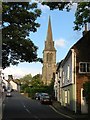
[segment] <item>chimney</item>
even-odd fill
[[[8,80],[13,80],[13,76],[12,75],[8,75]]]
[[[88,29],[87,27],[87,23],[85,23],[85,30],[83,32],[83,36],[87,33]]]

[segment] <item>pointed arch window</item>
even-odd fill
[[[51,53],[47,53],[47,60],[48,62],[52,61],[53,57],[53,54]]]

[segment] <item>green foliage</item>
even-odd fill
[[[30,83],[32,79],[32,75],[31,74],[27,74],[29,75],[26,75],[22,78],[20,78],[20,83],[23,85],[27,85],[28,86],[32,84]]]
[[[48,5],[50,8],[50,10],[59,9],[60,10],[64,10],[62,9],[66,8],[68,12],[70,9],[71,3],[69,2],[42,2],[43,5]]]
[[[90,2],[81,2],[77,4],[77,9],[75,15],[75,19],[76,19],[74,23],[75,23],[74,31],[75,30],[81,30],[81,26],[82,28],[85,24],[85,23],[89,22],[90,24]]]
[[[29,97],[34,98],[35,93],[40,92],[38,93],[45,92],[46,92],[52,96],[54,91],[53,89],[54,83],[54,81],[52,80],[50,85],[48,86],[43,85],[42,81],[41,80],[42,76],[39,74],[36,75],[32,77],[30,73],[29,75],[27,75],[20,79],[20,81],[24,84],[21,84],[21,92],[28,93]]]
[[[22,78],[20,78],[21,85],[21,87],[22,85],[21,90],[23,89],[26,93],[27,90],[26,89],[34,87],[32,88],[35,88],[40,87],[42,84],[41,80],[41,76],[42,75],[38,74],[33,77],[31,76],[33,75],[30,74],[26,75]]]
[[[21,84],[20,90],[21,92],[25,92],[25,89],[28,88],[27,84]]]
[[[31,84],[33,87],[39,87],[43,85],[41,79],[42,76],[39,74],[35,75],[32,79]]]
[[[16,65],[20,62],[25,62],[23,61],[30,62],[37,61],[37,51],[38,47],[34,45],[34,43],[28,37],[31,31],[32,32],[36,32],[38,27],[40,27],[40,24],[36,22],[36,20],[41,14],[41,10],[37,8],[37,3],[31,3],[31,4],[28,2],[3,2],[2,5],[3,10],[2,15],[2,44],[3,42],[2,47],[2,67],[4,68],[8,66],[10,66],[10,64],[15,65]]]
[[[25,80],[31,81],[32,79],[32,75],[30,74],[25,75],[23,78],[20,78],[20,81],[27,81]]]

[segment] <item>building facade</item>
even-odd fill
[[[43,61],[42,76],[42,81],[45,85],[49,85],[50,84],[53,77],[54,72],[55,74],[56,66],[56,51],[54,45],[53,36],[52,38],[52,34],[51,21],[49,16],[49,21],[48,25],[47,36],[45,43],[45,47],[43,51]]]
[[[68,52],[65,58],[62,62],[57,68],[55,82],[55,87],[54,87],[57,99],[61,104],[62,105],[68,108],[76,113],[87,113],[88,111],[88,106],[86,102],[85,96],[84,95],[83,86],[85,82],[90,80],[90,49],[89,51],[90,45],[90,31],[87,31],[79,41],[74,44]],[[59,83],[58,81],[59,79]]]

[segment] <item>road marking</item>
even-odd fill
[[[32,113],[26,108],[25,110],[29,113]]]
[[[25,104],[22,102],[21,102],[24,108],[26,108]]]
[[[24,103],[22,101],[22,104],[25,109],[28,113],[31,113],[26,107]]]
[[[62,113],[61,113],[54,108],[53,106],[49,105],[54,111],[63,116],[74,120],[75,119],[71,117]]]
[[[33,115],[34,118],[38,120],[39,120],[41,119],[37,117],[39,116]],[[25,109],[28,113],[32,114],[27,108]]]
[[[24,106],[23,104],[24,108],[26,108],[25,104]]]
[[[40,118],[38,116],[34,115],[34,118],[38,120],[40,120]]]

